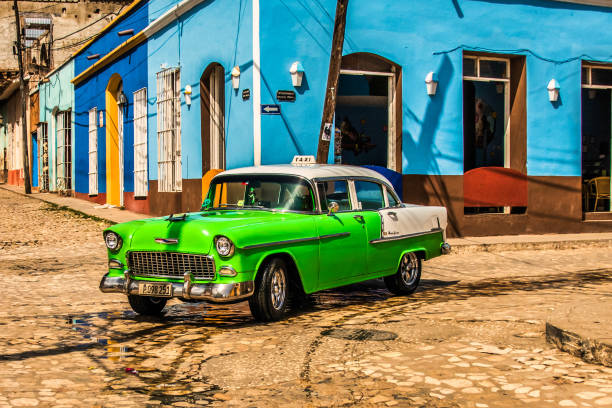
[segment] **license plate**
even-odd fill
[[[139,294],[144,296],[167,297],[172,297],[172,283],[139,283]]]

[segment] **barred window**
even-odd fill
[[[146,197],[148,190],[147,161],[147,90],[144,88],[134,92],[134,171],[134,191],[136,197]]]
[[[98,152],[97,129],[97,110],[95,107],[89,110],[89,121],[88,125],[89,145],[89,169],[88,173],[89,177],[89,195],[94,195],[98,194]]]
[[[57,153],[57,167],[56,171],[57,179],[57,191],[66,191],[71,190],[72,157],[71,156],[71,110],[57,112],[56,117]]]
[[[180,129],[180,73],[179,68],[169,68],[157,73],[157,125],[158,147],[158,191],[165,192],[181,191],[182,186],[181,171],[181,152]]]

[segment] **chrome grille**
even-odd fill
[[[185,272],[191,272],[195,279],[208,280],[213,280],[215,276],[215,266],[213,258],[208,255],[202,255],[172,252],[159,252],[129,251],[127,258],[128,267],[133,275],[144,276],[178,278],[183,278]]]

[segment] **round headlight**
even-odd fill
[[[215,240],[216,249],[219,255],[226,257],[232,255],[234,251],[234,246],[231,240],[228,238],[224,236],[218,236]]]
[[[107,248],[111,250],[111,251],[115,251],[119,250],[122,244],[122,241],[118,234],[114,232],[110,231],[106,233],[104,237]]]

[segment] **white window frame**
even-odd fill
[[[590,64],[587,62],[583,62],[582,69],[587,69],[586,83],[582,83],[582,78],[581,83],[582,88],[593,89],[612,89],[612,85],[592,85],[592,69],[612,70],[612,65],[605,66],[605,65]],[[581,73],[582,76],[582,70]]]
[[[180,192],[182,188],[181,167],[181,147],[180,114],[181,109],[180,96],[180,69],[178,67],[165,69],[157,73],[157,131],[158,153],[158,192]]]
[[[141,88],[133,93],[134,109],[134,118],[133,122],[134,130],[134,192],[135,197],[146,197],[148,194],[148,165],[147,122],[147,88]]]
[[[89,143],[89,148],[88,152],[89,156],[89,169],[88,173],[89,195],[93,196],[98,194],[98,155],[97,120],[97,108],[96,107],[89,109],[88,135]]]
[[[392,72],[367,71],[361,70],[340,69],[340,75],[380,76],[387,77],[388,86],[387,105],[388,110],[387,127],[387,168],[396,171],[400,171],[401,164],[397,162],[396,157],[397,146],[396,133],[396,92],[395,88],[396,80],[396,76],[395,67],[392,67]]]
[[[50,154],[49,150],[48,127],[46,122],[39,122],[37,130],[39,138],[38,145],[39,143],[39,156],[40,160],[39,181],[39,185],[40,191],[46,192],[49,191],[49,162],[49,158]]]
[[[56,173],[57,184],[56,186],[58,191],[69,191],[72,187],[72,177],[71,173],[72,165],[71,143],[72,141],[71,110],[66,110],[64,111],[58,111],[55,116],[56,126],[56,141],[57,139],[56,152],[57,157],[56,164],[57,175]],[[67,160],[67,153],[70,152],[70,160]]]
[[[484,55],[480,56],[468,55],[463,55],[463,60],[468,59],[475,60],[476,76],[463,76],[463,80],[482,82],[502,82],[504,86],[504,168],[510,168],[510,85],[510,58],[491,57]],[[499,61],[506,62],[506,77],[504,78],[489,77],[481,76],[480,71],[480,60]]]

